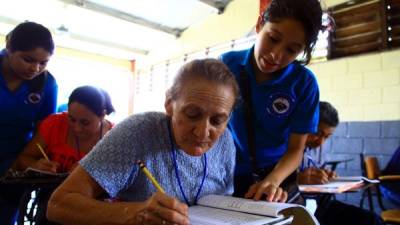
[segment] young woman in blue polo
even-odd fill
[[[301,162],[307,134],[316,132],[318,123],[318,113],[319,91],[317,82],[312,72],[303,66],[311,60],[311,53],[316,42],[318,34],[322,27],[322,9],[318,0],[272,0],[271,4],[262,15],[256,26],[257,37],[255,45],[251,48],[246,50],[226,53],[221,56],[221,60],[230,68],[235,75],[240,86],[243,103],[234,110],[229,123],[229,127],[232,132],[237,149],[237,160],[235,175],[235,196],[259,199],[265,194],[268,201],[281,201],[287,197],[286,192],[280,187],[286,178],[296,170]],[[296,57],[304,53],[304,62],[297,61]]]
[[[3,175],[10,167],[31,137],[37,123],[49,115],[55,112],[56,108],[57,92],[57,85],[54,78],[46,69],[47,64],[54,50],[54,44],[51,34],[48,29],[41,25],[33,22],[25,22],[16,26],[6,37],[6,48],[0,54],[0,166],[0,175]],[[20,190],[0,190],[0,224],[13,224],[13,220],[21,192]]]

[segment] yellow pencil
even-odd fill
[[[36,143],[37,146],[40,151],[46,160],[50,162],[50,161],[48,157],[42,147],[39,143]]]
[[[156,180],[152,175],[148,169],[146,167],[144,163],[139,160],[138,159],[137,163],[141,169],[144,173],[149,179],[153,184],[159,192],[165,193],[165,192],[158,182]]]

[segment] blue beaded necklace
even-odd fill
[[[175,172],[175,173],[180,190],[183,197],[187,205],[189,206],[191,205],[188,200],[183,189],[183,188],[178,171],[178,167],[176,157],[176,151],[173,140],[172,136],[172,132],[170,122],[169,120],[168,124],[169,136],[171,148],[171,156],[173,161]],[[204,153],[204,166],[202,179],[198,190],[195,197],[194,204],[195,206],[197,203],[197,201],[199,197],[199,195],[201,191],[206,177],[207,171],[207,160],[206,153]]]

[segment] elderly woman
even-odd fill
[[[47,213],[48,219],[64,224],[188,224],[188,206],[193,205],[201,196],[212,194],[229,195],[233,193],[233,176],[235,160],[235,148],[229,131],[225,129],[238,94],[238,87],[232,74],[224,64],[214,59],[194,60],[184,65],[178,73],[171,88],[167,91],[165,103],[166,113],[150,112],[131,116],[113,128],[80,163],[63,184],[55,191],[50,200]],[[158,192],[136,163],[137,160],[143,160],[152,174],[164,189],[166,193]],[[119,201],[112,203],[94,200],[105,192]]]

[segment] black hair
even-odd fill
[[[339,123],[339,118],[337,110],[329,103],[328,102],[320,101],[319,106],[319,120],[320,124],[321,122],[326,124],[331,127],[337,127],[337,126]]]
[[[47,28],[40,24],[33,22],[23,22],[18,25],[6,36],[7,46],[12,52],[17,51],[29,51],[39,47],[43,48],[51,54],[53,54],[55,48],[52,36],[50,32]]]
[[[300,22],[304,26],[306,40],[305,47],[305,59],[302,63],[307,64],[310,62],[312,55],[311,55],[317,41],[319,32],[323,28],[322,23],[322,9],[319,0],[273,0],[262,15],[262,23],[269,22],[277,22],[282,19],[290,18]]]
[[[109,95],[105,90],[101,89],[91,86],[82,86],[73,90],[69,98],[68,105],[74,102],[76,102],[86,106],[87,108],[95,114],[100,117],[104,115],[104,113],[108,115],[115,111],[115,110],[111,102],[111,99]]]
[[[176,99],[179,95],[182,90],[182,87],[185,86],[186,82],[198,79],[203,79],[207,81],[215,82],[217,84],[223,85],[231,87],[234,95],[235,101],[235,106],[239,99],[239,89],[238,85],[234,76],[227,66],[220,60],[211,58],[205,59],[197,59],[189,62],[183,65],[178,72],[175,78],[171,87],[167,92],[167,93],[172,99]]]

